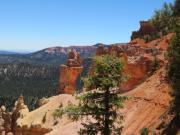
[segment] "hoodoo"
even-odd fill
[[[79,53],[73,50],[70,50],[69,54],[68,55],[67,64],[65,65],[61,65],[60,67],[60,71],[59,88],[59,92],[57,93],[62,94],[73,94],[76,88],[76,84],[78,76],[80,75],[83,69],[82,62],[81,58]]]

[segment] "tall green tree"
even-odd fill
[[[172,84],[173,90],[174,99],[173,106],[173,111],[175,111],[177,115],[177,117],[180,121],[180,21],[177,17],[178,20],[175,27],[176,28],[175,31],[176,32],[173,39],[171,44],[169,48],[168,57],[169,55],[169,61],[168,74]]]
[[[127,99],[127,97],[123,96],[119,96],[117,87],[118,88],[123,80],[123,66],[122,61],[118,58],[117,58],[108,55],[97,57],[94,58],[95,66],[93,70],[93,75],[90,76],[84,79],[85,87],[88,90],[92,90],[90,91],[77,97],[78,98],[80,102],[78,106],[72,105],[68,106],[65,110],[58,109],[54,112],[55,116],[60,116],[65,113],[66,113],[72,118],[75,120],[83,116],[90,117],[94,120],[91,120],[86,123],[82,123],[83,127],[80,131],[79,133],[82,134],[95,135],[99,133],[103,135],[108,135],[112,134],[116,135],[121,133],[122,128],[121,124],[123,117],[121,113],[119,113],[118,109],[123,107],[123,101]],[[94,90],[91,89],[96,89]]]

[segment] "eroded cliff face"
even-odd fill
[[[124,61],[124,70],[127,77],[127,81],[124,82],[121,86],[120,90],[123,92],[131,90],[141,83],[153,73],[154,69],[154,62],[155,58],[158,60],[159,64],[160,68],[161,67],[167,63],[166,59],[165,58],[165,54],[167,51],[168,46],[173,35],[174,34],[170,34],[168,35],[163,37],[159,39],[146,43],[141,39],[135,39],[131,41],[128,45],[111,45],[108,47],[100,46],[97,48],[96,55],[99,56],[107,54],[112,55],[118,57],[122,57]]]
[[[124,69],[127,79],[127,81],[123,83],[120,90],[123,91],[131,90],[132,89],[137,85],[143,81],[144,78],[145,80],[146,75],[148,75],[152,70],[152,64],[153,52],[157,52],[157,49],[146,48],[148,49],[143,48],[138,44],[134,45],[132,45],[120,46],[112,45],[107,48],[105,48],[102,46],[100,46],[97,50],[96,56],[97,55],[103,55],[107,54],[123,58],[124,62]]]
[[[81,73],[83,69],[81,60],[80,55],[80,54],[72,50],[71,50],[68,55],[68,57],[67,64],[65,65],[61,65],[60,67],[60,71],[59,88],[59,93],[62,94],[73,94],[75,91],[77,87],[76,84],[77,86],[77,79]]]

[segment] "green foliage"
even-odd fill
[[[172,86],[174,90],[173,93],[174,97],[173,108],[172,108],[176,113],[178,118],[180,119],[180,19],[179,21],[176,25],[176,33],[173,39],[172,38],[171,46],[170,44],[168,55],[169,59],[168,74],[171,81]]]
[[[160,62],[156,55],[155,54],[153,61],[152,65],[153,63],[153,72],[157,70],[157,68],[158,70],[160,66]]]
[[[61,118],[64,113],[64,109],[61,103],[59,107],[59,108],[54,111],[53,114],[52,114],[54,119],[57,119],[59,116]]]
[[[179,17],[180,17],[180,0],[176,0],[175,2],[174,9],[174,14],[172,15]]]
[[[149,133],[149,132],[148,128],[143,128],[143,130],[142,128],[140,132],[141,134],[142,135],[148,135]]]
[[[59,67],[54,66],[40,65],[28,64],[22,63],[20,64],[0,64],[0,105],[5,105],[7,109],[11,111],[14,106],[14,103],[21,93],[24,97],[25,102],[28,106],[30,110],[34,110],[36,107],[37,100],[43,97],[49,97],[56,94],[58,85],[59,73]]]
[[[76,84],[77,84],[77,89],[79,90],[75,92],[79,92],[77,93],[81,92],[83,85],[83,79],[82,78],[86,77],[88,74],[90,70],[92,63],[92,58],[87,58],[83,60],[83,69],[82,73],[78,76]]]
[[[90,91],[79,96],[76,97],[79,101],[79,105],[70,105],[66,108],[62,109],[62,108],[56,110],[54,114],[54,116],[58,117],[65,113],[71,118],[74,120],[78,120],[78,119],[83,117],[84,116],[93,118],[96,121],[91,121],[90,119],[88,123],[82,123],[83,127],[80,131],[79,134],[85,134],[94,135],[98,133],[100,133],[104,135],[116,134],[120,134],[122,129],[121,123],[123,118],[122,114],[118,113],[118,109],[123,107],[123,101],[127,99],[127,97],[122,96],[118,95],[118,93],[117,89],[113,89],[119,87],[121,83],[123,80],[123,66],[122,61],[118,58],[117,58],[107,55],[99,57],[95,57],[94,60],[96,66],[93,70],[93,75],[83,79],[85,84],[86,89],[92,91]],[[93,89],[97,89],[95,90],[91,90]]]
[[[173,32],[174,28],[174,24],[175,20],[173,16],[174,8],[172,4],[170,2],[169,4],[165,3],[164,4],[164,5],[162,9],[155,11],[155,14],[153,16],[150,20],[155,27],[158,32],[162,32],[163,35],[165,35],[169,33],[169,32]]]

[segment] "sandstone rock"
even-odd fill
[[[140,29],[137,31],[133,31],[132,34],[131,39],[134,39],[139,37],[142,36],[152,35],[152,34],[156,33],[156,30],[150,21],[140,21]]]
[[[8,135],[15,135],[11,132],[10,132],[8,133],[6,134]]]
[[[59,89],[59,93],[62,94],[73,94],[75,92],[77,79],[81,72],[82,72],[83,68],[84,67],[70,67],[65,65],[61,65],[60,70],[60,74],[59,85],[60,85]]]
[[[4,135],[3,134],[5,135],[7,133],[11,131],[11,114],[7,112],[6,113],[6,109],[5,106],[1,106],[0,111],[0,134]]]
[[[96,50],[96,56],[100,56],[104,54],[104,46],[103,45],[99,45],[97,49]]]
[[[4,124],[5,123],[3,117],[2,119],[2,114],[0,114],[0,134],[4,134],[5,131]]]
[[[155,33],[155,31],[156,31],[154,27],[151,23],[152,22],[146,21],[140,21],[140,25],[139,34],[142,35],[147,35]]]
[[[62,94],[48,98],[49,102],[46,104],[33,111],[28,113],[24,118],[18,120],[17,122],[16,135],[44,135],[56,128],[67,124],[73,122],[66,116],[61,118],[63,119],[54,119],[53,115],[52,115],[57,108],[61,105],[61,106],[65,107],[70,103],[75,103],[77,102],[73,96],[68,94]],[[46,116],[46,120],[44,121],[43,122],[44,116]],[[62,131],[61,131],[57,133],[60,134],[61,134]]]
[[[117,57],[122,57],[124,60],[124,67],[125,73],[127,76],[127,81],[123,83],[120,89],[122,92],[130,90],[134,88],[141,83],[146,79],[146,77],[150,76],[153,70],[153,61],[156,55],[157,59],[161,62],[160,63],[161,68],[166,62],[164,55],[166,50],[167,50],[169,41],[172,37],[172,33],[160,39],[158,39],[148,43],[146,43],[141,39],[136,39],[132,41],[127,45],[109,45],[107,50],[104,46],[99,46],[97,49],[96,55],[99,56],[107,54]],[[145,31],[146,27],[148,27],[148,26],[147,22],[141,22],[142,27],[141,29]]]
[[[43,97],[42,99],[38,100],[38,104],[37,102],[38,107],[40,107],[48,103],[50,101],[48,99]]]
[[[82,64],[81,57],[80,59],[80,54],[75,51],[71,50],[68,55],[67,66],[72,67],[80,67]]]
[[[63,94],[73,94],[75,91],[76,87],[77,79],[81,73],[83,69],[82,65],[82,61],[80,57],[80,54],[75,51],[71,50],[68,55],[67,65],[61,65],[60,68],[60,72],[59,85],[59,89],[58,93]]]
[[[124,45],[119,46],[115,45],[112,45],[108,47],[108,54],[112,56],[118,57],[122,57],[124,60],[124,64],[125,68],[124,69],[127,76],[127,81],[121,85],[121,91],[125,91],[133,89],[136,85],[137,85],[145,78],[146,74],[152,70],[152,60],[153,54],[151,48],[147,49],[142,47],[139,45],[130,45],[122,46]],[[98,46],[97,53],[95,54],[102,55],[106,54],[103,47],[101,45],[99,48]],[[145,54],[149,55],[150,57],[150,58],[145,56]]]
[[[16,133],[17,124],[18,120],[19,120],[25,117],[29,112],[29,111],[28,107],[24,104],[24,100],[22,94],[15,103],[15,107],[13,108],[12,117],[12,129],[13,133]]]

